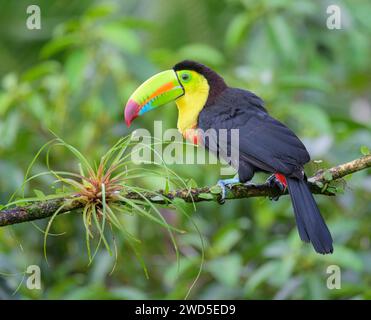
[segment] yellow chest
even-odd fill
[[[209,90],[209,86],[206,80],[199,82],[196,88],[188,88],[191,90],[186,90],[184,95],[176,100],[176,102],[178,109],[178,116],[177,127],[184,137],[187,130],[196,128],[199,114],[205,105],[208,97]]]

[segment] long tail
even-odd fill
[[[333,245],[332,247],[333,240],[329,230],[321,214],[305,180],[301,180],[294,178],[286,178],[287,183],[293,206],[294,211],[299,234],[301,239],[306,242],[311,242],[316,252],[323,254],[333,253]]]

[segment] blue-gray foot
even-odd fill
[[[220,204],[224,204],[225,203],[226,189],[227,187],[230,188],[235,184],[241,183],[240,182],[238,177],[233,177],[235,178],[220,180],[217,183],[217,184],[221,189],[221,195],[218,201]]]

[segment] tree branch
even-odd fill
[[[84,203],[73,198],[59,198],[56,199],[34,202],[28,205],[15,207],[10,209],[0,211],[0,226],[5,226],[33,220],[42,219],[52,216],[58,209],[60,214],[83,208]],[[312,177],[307,181],[312,193],[331,196],[336,194],[327,188],[328,183],[333,180],[337,180],[352,173],[371,167],[371,155],[367,155],[355,160],[334,167],[326,170],[320,170]],[[178,198],[188,202],[214,201],[218,201],[221,195],[221,191],[219,187],[208,187],[174,190],[166,193],[162,190],[155,192],[149,192],[141,193],[144,197],[154,203],[161,204],[166,204],[171,200]],[[232,187],[226,194],[226,200],[265,196],[272,197],[287,194],[287,190],[282,193],[276,188],[271,187],[267,184],[253,185],[245,185],[239,184]],[[126,198],[134,200],[144,200],[141,196],[133,192],[123,192],[122,195]]]

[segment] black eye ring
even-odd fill
[[[188,81],[190,79],[190,75],[187,73],[183,73],[181,76],[182,80],[184,81]]]

